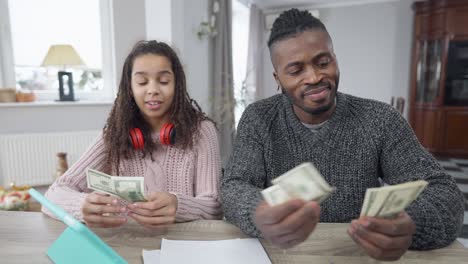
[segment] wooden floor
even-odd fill
[[[464,159],[457,159],[449,158],[445,159],[439,158],[439,162],[446,172],[452,176],[456,181],[459,188],[462,192],[464,194],[465,202],[464,224],[460,236],[462,238],[468,239],[468,160]]]

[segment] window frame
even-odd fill
[[[103,88],[101,91],[89,92],[75,91],[76,99],[84,101],[109,101],[114,99],[116,94],[117,89],[115,75],[116,77],[115,45],[114,40],[113,6],[111,0],[99,0],[100,16],[101,38]],[[13,55],[13,47],[11,35],[11,27],[9,13],[8,0],[0,0],[0,56],[3,62],[0,62],[0,86],[16,88],[15,71],[15,65]],[[53,101],[58,99],[58,87],[57,90],[37,91],[33,91],[36,95],[37,101]]]

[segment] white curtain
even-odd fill
[[[263,52],[267,45],[263,43],[264,28],[265,26],[263,12],[256,5],[252,4],[250,8],[249,41],[248,46],[248,52],[246,74],[244,86],[246,90],[245,92],[247,105],[252,102],[265,97],[264,93],[264,89],[262,81],[263,71]]]
[[[15,78],[14,63],[11,33],[9,17],[8,0],[0,0],[0,64],[0,88],[15,88],[16,84]]]
[[[220,138],[220,146],[221,158],[224,166],[231,153],[234,136],[234,110],[235,102],[233,93],[234,87],[233,83],[232,56],[231,37],[232,33],[231,18],[231,0],[218,0],[219,8],[216,19],[216,35],[213,41],[214,50],[213,51],[213,82],[211,94],[212,102],[212,116],[218,127]]]

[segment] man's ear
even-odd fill
[[[286,93],[285,92],[282,85],[276,72],[273,72],[273,75],[277,84],[277,91],[281,91],[282,94]]]
[[[276,72],[274,72],[272,73],[276,83],[277,83],[278,88],[276,89],[279,90],[280,90],[281,85],[280,84],[280,80],[279,82],[278,76]]]

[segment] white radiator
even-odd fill
[[[78,132],[44,133],[36,134],[17,134],[13,135],[5,134],[0,134],[0,185],[7,186],[13,182],[17,185],[29,185],[33,186],[50,184],[54,181],[57,161],[56,153],[61,152],[66,152],[69,167],[78,160],[78,159],[96,138],[100,131],[80,131]]]

